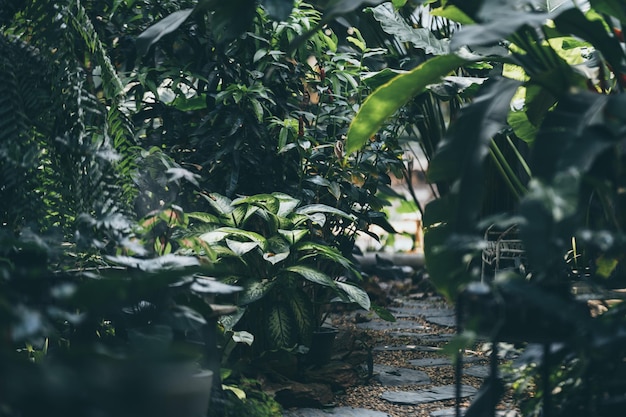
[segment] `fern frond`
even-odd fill
[[[86,11],[79,1],[69,2],[67,13],[72,27],[83,40],[88,50],[94,57],[101,70],[101,76],[103,83],[103,90],[107,99],[114,99],[123,94],[123,85],[98,35]]]

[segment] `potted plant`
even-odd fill
[[[331,215],[351,220],[351,216],[335,208],[320,204],[301,206],[299,200],[281,193],[255,195],[231,200],[219,194],[203,194],[211,208],[211,213],[188,213],[189,218],[195,221],[194,231],[180,240],[189,249],[197,251],[208,264],[212,274],[223,282],[244,288],[237,300],[238,312],[222,319],[224,327],[248,330],[255,338],[253,346],[256,353],[279,349],[293,349],[299,346],[311,346],[312,334],[322,326],[330,304],[336,302],[354,304],[366,310],[370,309],[370,298],[358,284],[362,278],[351,262],[336,249],[320,239],[318,232]]]

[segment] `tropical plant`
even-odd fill
[[[370,310],[370,301],[366,292],[358,286],[361,276],[348,259],[321,239],[321,229],[330,218],[337,216],[350,219],[349,215],[333,207],[317,204],[300,206],[300,201],[283,193],[263,194],[231,200],[217,193],[203,194],[211,210],[207,212],[195,212],[184,214],[184,219],[191,224],[169,235],[161,230],[155,240],[156,247],[177,250],[181,253],[196,253],[208,266],[208,273],[225,283],[241,286],[243,290],[237,301],[238,313],[220,320],[227,330],[236,329],[248,331],[254,336],[253,348],[259,353],[274,349],[292,349],[300,345],[308,345],[313,331],[322,325],[330,302],[354,303],[365,309]],[[173,217],[183,219],[181,211],[168,210],[158,215],[171,225]],[[156,217],[151,217],[143,224],[149,224],[149,229],[158,228]]]

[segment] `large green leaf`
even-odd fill
[[[394,36],[400,42],[411,42],[416,49],[423,49],[426,54],[443,55],[449,53],[449,40],[445,39],[438,39],[429,28],[415,28],[408,24],[404,17],[399,14],[390,3],[384,3],[376,7],[367,9],[380,24],[383,30],[387,33]]]
[[[469,61],[456,55],[451,54],[439,56],[429,60],[407,73],[398,76],[382,86],[367,97],[351,124],[348,133],[345,147],[346,155],[361,149],[367,142],[382,126],[385,120],[391,116],[412,98],[424,91],[428,85],[439,82],[441,78]]]
[[[342,292],[346,294],[349,300],[357,304],[362,308],[369,311],[371,306],[371,302],[369,297],[367,293],[361,288],[346,282],[337,281],[336,284],[337,288]]]
[[[242,292],[237,305],[244,306],[264,298],[266,294],[272,290],[274,286],[274,282],[265,280],[263,281],[253,281],[248,284],[244,284],[244,291]]]
[[[294,211],[296,207],[300,204],[300,200],[293,197],[287,194],[281,193],[273,193],[272,195],[279,200],[279,206],[277,214],[280,217],[286,217]]]
[[[554,111],[549,113],[537,135],[531,161],[535,176],[548,181],[558,173],[573,167],[584,172],[591,166],[597,156],[616,140],[603,126],[607,125],[610,118],[605,119],[605,109],[609,100],[609,96],[585,92],[569,95],[562,99]]]
[[[300,251],[311,252],[313,257],[322,257],[337,263],[347,269],[353,269],[351,262],[346,258],[335,248],[322,244],[310,241],[306,241],[296,246],[294,250]]]
[[[273,214],[277,214],[280,206],[279,200],[273,195],[269,194],[258,194],[248,197],[244,197],[233,200],[232,205],[235,206],[245,204],[249,204],[256,205],[263,208]]]
[[[313,303],[309,295],[306,294],[301,288],[297,288],[288,299],[290,309],[301,341],[306,342],[313,330],[315,325]]]
[[[323,204],[311,204],[299,208],[296,210],[296,214],[311,215],[318,213],[334,214],[351,220],[355,217],[339,209]]]
[[[212,223],[217,224],[219,223],[219,219],[218,217],[208,213],[198,212],[194,212],[190,213],[187,213],[187,217],[198,220],[204,223]]]
[[[200,235],[200,239],[201,239],[210,244],[214,244],[222,240],[228,236],[236,236],[241,237],[247,239],[252,242],[256,242],[262,250],[265,250],[267,246],[267,240],[261,235],[257,233],[241,229],[230,227],[222,227]]]
[[[601,52],[603,56],[615,72],[623,72],[626,68],[626,56],[618,40],[613,36],[609,36],[602,21],[596,20],[590,20],[578,9],[574,8],[565,11],[555,18],[554,21],[557,29],[565,34],[571,34],[587,41],[592,44],[594,48]]]
[[[618,19],[622,24],[622,25],[626,24],[626,4],[621,0],[589,0],[593,8],[598,11],[614,17]]]
[[[235,209],[232,205],[232,201],[228,198],[217,193],[203,194],[205,193],[201,194],[216,212],[220,215],[226,215],[231,213]]]
[[[176,30],[187,20],[194,10],[193,8],[177,11],[164,18],[147,29],[138,36],[136,40],[136,46],[138,54],[142,56],[146,54],[151,46],[157,42],[164,36]]]
[[[553,16],[553,14],[528,12],[521,10],[504,10],[499,14],[494,14],[489,21],[483,24],[478,24],[465,26],[459,31],[455,33],[451,40],[450,47],[453,52],[466,46],[474,49],[478,47],[498,45],[503,40],[507,39],[519,29],[527,25],[533,27],[540,26]]]
[[[286,271],[294,273],[299,275],[309,281],[323,286],[332,287],[336,287],[336,282],[326,274],[317,270],[306,266],[299,265],[295,265],[284,269]]]
[[[292,348],[297,342],[297,336],[296,327],[293,322],[293,318],[289,313],[289,311],[286,306],[281,303],[274,303],[270,308],[267,326],[269,339],[268,342],[274,349],[285,348]]]

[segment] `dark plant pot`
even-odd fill
[[[313,333],[311,341],[311,345],[307,357],[309,363],[320,366],[329,362],[331,358],[333,350],[334,341],[339,330],[328,327],[323,327]]]

